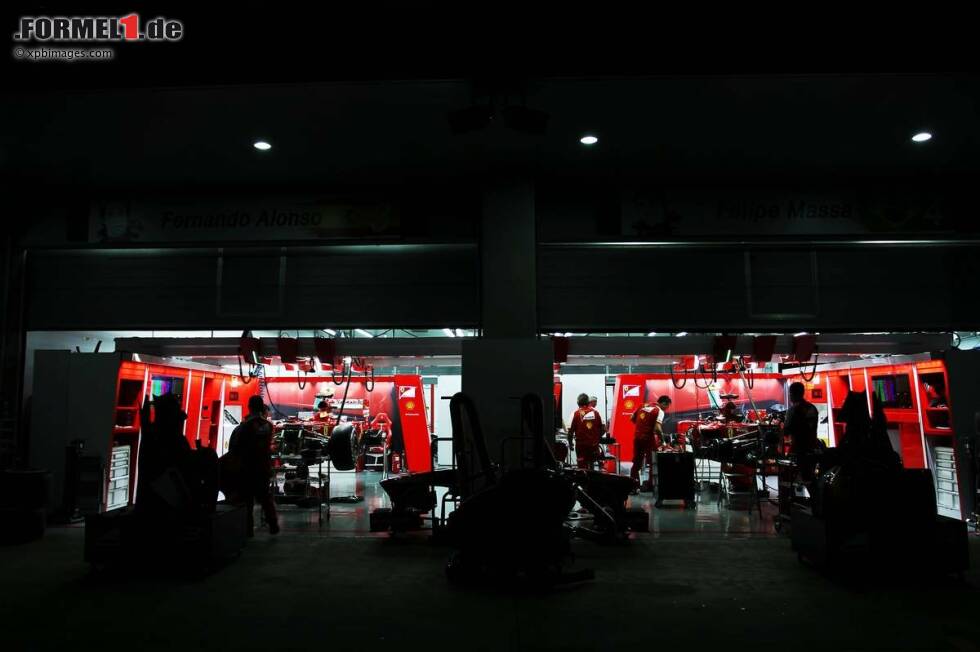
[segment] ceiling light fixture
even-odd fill
[[[685,331],[681,331],[683,332],[679,332],[675,335],[678,337],[683,337],[688,335],[689,334]]]
[[[652,337],[657,335],[657,333],[655,332],[650,332],[646,335],[649,337]]]
[[[267,151],[271,149],[271,144],[266,141],[261,140],[253,142],[253,146],[254,148],[261,151]]]
[[[919,132],[912,137],[912,141],[918,143],[922,143],[928,141],[932,139],[932,134],[928,132]]]
[[[444,333],[444,334],[448,336],[449,337],[455,337],[455,333],[452,329],[448,328],[444,328],[442,329]]]
[[[325,333],[332,337],[336,335],[336,331],[332,329],[326,328],[328,329],[322,329]]]
[[[590,146],[598,143],[598,139],[596,136],[589,134],[580,137],[580,142],[584,145]]]

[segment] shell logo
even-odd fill
[[[405,403],[405,407],[407,410],[411,410],[415,408],[415,403],[410,400]]]
[[[632,410],[634,408],[635,404],[633,400],[631,400],[627,399],[624,403],[624,407],[628,410]]]

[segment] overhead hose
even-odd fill
[[[811,382],[815,378],[817,370],[818,358],[818,354],[815,352],[812,370],[808,377],[805,371],[805,364],[801,363],[800,370],[800,374],[802,378],[805,382]]]
[[[346,385],[344,390],[344,394],[337,415],[337,425],[340,425],[342,418],[352,379],[352,373],[348,373],[346,380]]]
[[[239,371],[239,377],[241,382],[246,385],[252,382],[253,378],[253,374],[255,370],[256,365],[249,363],[251,367],[247,376],[244,374],[243,363],[242,365],[243,355],[240,348],[239,351],[238,359]]]
[[[754,374],[754,370],[748,367],[743,356],[740,356],[737,362],[737,365],[743,373],[746,385],[749,390],[753,389],[755,381]]]
[[[345,381],[345,376],[344,361],[342,357],[340,360],[340,379],[338,382],[336,370],[338,366],[336,358],[331,366],[331,379],[334,384],[338,386],[343,385]],[[352,366],[346,373],[348,377],[348,381],[349,383],[349,378],[352,374]]]
[[[674,373],[674,365],[671,365],[670,370],[670,376],[672,384],[675,389],[683,389],[686,385],[688,379],[686,370],[684,370],[684,375],[681,383],[680,384],[676,381]]]
[[[257,370],[257,377],[259,381],[259,389],[260,395],[265,397],[266,402],[270,405],[276,415],[281,418],[286,418],[286,416],[276,405],[271,398],[271,394],[269,391],[268,384],[266,380],[264,366],[260,365]]]
[[[706,379],[703,363],[694,371],[694,380],[696,388],[708,390],[711,387],[712,381]],[[698,383],[698,378],[699,374],[705,383],[703,386]]]
[[[373,365],[365,365],[365,388],[367,392],[373,392],[375,387],[375,375]]]

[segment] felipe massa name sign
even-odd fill
[[[209,201],[197,202],[164,201],[146,202],[110,201],[93,204],[90,216],[89,238],[91,242],[141,243],[247,241],[287,241],[357,237],[391,237],[400,234],[400,220],[389,204],[348,202],[328,200],[284,200],[276,199],[245,203]]]
[[[865,233],[932,232],[952,229],[952,216],[957,212],[950,198],[928,194],[914,195],[892,193],[878,196],[864,196],[853,194],[813,194],[786,196],[752,196],[746,193],[725,197],[710,193],[700,196],[689,193],[664,193],[657,195],[639,192],[624,195],[621,210],[622,233],[629,236],[670,235],[770,235],[777,234],[822,235]]]

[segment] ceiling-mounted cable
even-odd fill
[[[749,367],[748,366],[745,361],[744,356],[740,356],[736,361],[736,369],[742,374],[748,389],[753,389],[755,381],[754,374],[754,370]]]
[[[345,374],[347,373],[346,364],[343,358],[335,358],[331,367],[331,380],[335,385],[340,386],[344,384],[345,380]],[[340,371],[339,380],[337,374],[338,366]]]
[[[259,380],[259,391],[260,395],[264,395],[268,404],[279,418],[286,418],[286,416],[278,407],[271,398],[271,393],[269,390],[268,382],[265,376],[265,371],[264,366],[259,366],[256,371],[257,377]]]
[[[684,388],[688,380],[687,375],[687,369],[684,370],[684,374],[682,378],[682,381],[679,385],[675,378],[674,369],[673,363],[670,367],[670,376],[672,384],[674,388],[679,390]]]
[[[365,367],[365,388],[367,392],[373,392],[375,387],[375,376],[374,369],[373,365],[369,365]]]
[[[801,362],[800,369],[800,374],[802,379],[806,382],[812,382],[815,378],[817,371],[818,359],[818,355],[815,351],[812,370],[808,377],[805,371],[805,364]]]
[[[706,379],[704,365],[700,364],[695,370],[694,375],[694,383],[697,388],[706,390],[711,388],[712,381]],[[701,385],[698,381],[699,374],[705,384]]]

